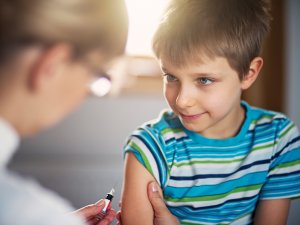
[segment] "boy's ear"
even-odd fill
[[[71,47],[66,44],[57,44],[46,49],[41,51],[41,52],[37,57],[33,65],[31,71],[30,69],[29,86],[30,90],[35,92],[42,90],[46,87],[50,85],[53,80],[59,75],[70,60],[72,54]]]
[[[248,73],[244,75],[243,80],[242,78],[241,84],[242,90],[245,90],[249,88],[254,82],[256,80],[263,65],[263,59],[260,57],[255,57],[251,62],[250,64]]]

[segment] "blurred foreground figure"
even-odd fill
[[[73,210],[69,203],[59,197],[54,193],[44,189],[34,182],[23,179],[7,171],[6,167],[19,143],[19,138],[33,134],[56,123],[77,106],[88,95],[90,84],[103,76],[107,64],[115,57],[123,53],[127,35],[127,15],[123,1],[119,0],[100,1],[96,0],[75,0],[71,1],[63,0],[0,0],[0,140],[0,198],[1,202],[0,211],[0,225],[20,224],[24,225],[43,224],[63,225],[72,224],[109,224],[115,216],[115,211],[111,209],[105,218],[100,221],[95,217],[103,207],[103,201],[83,208],[72,214],[65,214]]]

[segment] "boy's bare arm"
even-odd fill
[[[136,158],[133,153],[127,153],[125,159],[125,164],[123,188],[122,197],[122,209],[121,214],[122,225],[153,225],[153,219],[154,215],[153,210],[148,198],[147,189],[148,184],[152,181],[155,181],[154,177],[146,170]]]
[[[290,199],[278,199],[274,200],[261,200],[258,204],[257,208],[255,212],[254,223],[254,225],[264,225],[268,224],[277,225],[286,225],[287,221],[290,204]]]

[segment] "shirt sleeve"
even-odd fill
[[[163,152],[162,145],[161,140],[160,142],[158,135],[154,131],[147,127],[143,127],[135,131],[129,138],[124,148],[124,154],[129,153],[127,152],[132,152],[141,164],[149,171],[163,189],[164,185],[165,187],[168,172],[166,160]]]
[[[268,178],[261,191],[260,199],[274,199],[291,198],[295,198],[300,197],[300,138],[299,131],[295,124],[289,120],[285,120],[281,126],[280,126],[277,138],[275,141],[275,148],[271,159],[269,171]]]

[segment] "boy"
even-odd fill
[[[254,83],[263,65],[263,60],[260,56],[262,44],[270,28],[270,3],[264,0],[200,0],[178,0],[171,3],[153,38],[153,48],[162,68],[164,80],[164,95],[172,111],[165,111],[156,120],[145,123],[132,134],[125,147],[125,179],[123,188],[122,215],[123,225],[153,224],[153,212],[144,189],[148,182],[155,180],[160,184],[167,207],[179,219],[181,224],[270,224],[275,225],[286,224],[290,202],[290,198],[300,197],[300,139],[299,132],[295,125],[283,114],[252,107],[241,99],[241,93]]]

